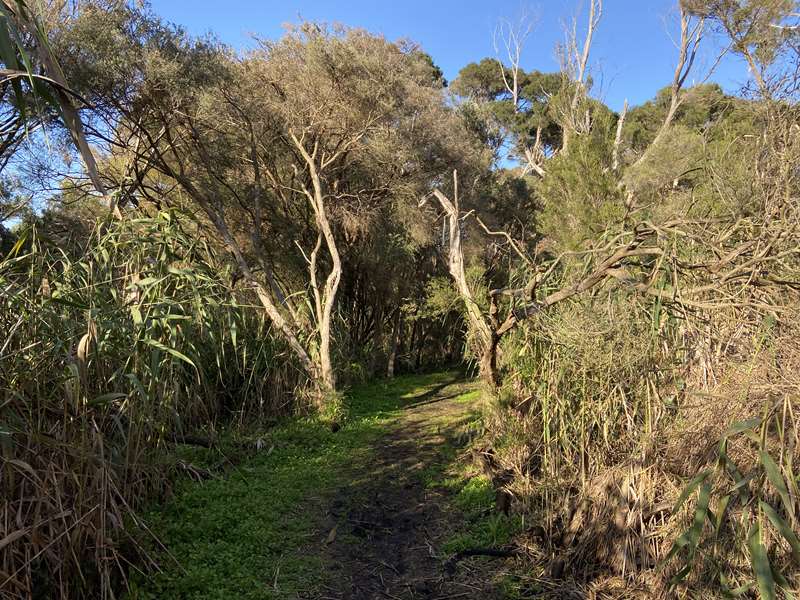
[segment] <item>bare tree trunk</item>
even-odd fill
[[[333,310],[342,272],[342,265],[336,242],[325,207],[325,197],[316,158],[317,147],[310,154],[301,140],[292,133],[291,137],[295,146],[303,157],[308,167],[312,186],[312,190],[303,188],[312,205],[320,233],[324,239],[331,261],[331,269],[326,279],[324,289],[321,295],[321,302],[318,302],[319,356],[320,377],[324,392],[336,390],[336,380],[331,353],[331,338]]]
[[[402,311],[398,309],[395,317],[391,336],[387,362],[387,378],[394,378],[397,351],[400,332],[402,328]]]
[[[479,355],[486,358],[480,362],[481,374],[492,386],[497,379],[496,370],[496,360],[490,357],[496,353],[496,345],[493,341],[494,332],[475,300],[466,277],[461,240],[460,219],[458,203],[458,193],[457,172],[453,171],[454,187],[453,202],[439,190],[434,190],[433,194],[437,198],[447,214],[447,220],[449,232],[449,271],[464,302],[470,328],[477,337]]]
[[[481,377],[485,383],[494,388],[498,387],[500,383],[499,374],[497,368],[497,354],[499,342],[501,338],[497,334],[493,332],[489,343],[484,350],[481,357],[479,371]]]
[[[454,201],[449,200],[440,190],[434,190],[433,193],[447,213],[447,220],[449,232],[449,271],[465,304],[468,320],[479,341],[482,350],[489,344],[491,337],[491,330],[474,298],[466,277],[461,242],[460,219],[458,204],[457,177],[458,172],[454,171]]]
[[[562,144],[561,151],[567,154],[572,134],[579,132],[579,118],[577,114],[581,100],[587,94],[586,82],[590,53],[594,35],[602,17],[603,11],[603,0],[590,0],[589,5],[588,25],[581,50],[578,46],[577,17],[573,22],[572,31],[567,34],[568,39],[562,67],[565,73],[570,73],[575,88],[570,102],[568,113],[564,115],[564,124],[562,128]]]
[[[495,51],[498,56],[497,60],[503,82],[506,89],[511,95],[515,113],[519,112],[520,108],[519,104],[521,57],[525,42],[533,29],[534,21],[524,11],[516,24],[504,19],[499,22],[495,30],[493,38]],[[506,68],[499,56],[500,55],[499,40],[504,47],[508,61],[511,76],[510,80],[506,73]]]
[[[657,256],[663,253],[659,247],[639,248],[642,242],[654,234],[653,230],[645,229],[635,231],[629,243],[619,246],[608,256],[597,265],[595,269],[576,282],[548,295],[540,301],[536,301],[536,288],[541,282],[539,273],[524,288],[514,289],[507,288],[494,290],[489,293],[490,304],[488,316],[484,315],[475,301],[464,272],[458,212],[457,183],[454,195],[456,202],[451,202],[439,189],[433,192],[449,216],[450,230],[450,272],[465,303],[469,321],[481,341],[477,353],[480,359],[480,376],[491,386],[498,387],[500,380],[497,364],[499,345],[504,335],[515,328],[524,320],[551,306],[591,289],[616,274],[618,263],[630,257]],[[499,321],[498,296],[508,296],[526,299],[527,303],[521,307],[510,311],[504,322]],[[498,235],[502,232],[492,232],[479,220],[489,235]],[[528,260],[518,247],[512,244],[523,259]],[[559,257],[551,269],[559,262]]]
[[[655,137],[635,163],[634,167],[645,161],[652,149],[656,147],[669,129],[681,104],[684,99],[683,88],[694,63],[703,35],[705,21],[702,17],[692,27],[691,22],[691,16],[680,3],[680,15],[681,37],[678,58],[670,90],[670,104],[664,119]]]
[[[616,172],[619,168],[620,145],[621,147],[623,129],[628,110],[628,102],[626,98],[624,102],[623,109],[618,121],[616,131],[613,149],[612,164],[612,170]]]
[[[374,310],[372,331],[371,335],[364,334],[364,345],[371,339],[373,351],[369,361],[370,376],[377,373],[383,368],[388,352],[386,333],[386,326],[384,321],[383,306],[379,304]],[[365,326],[365,332],[370,330]]]

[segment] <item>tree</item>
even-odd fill
[[[487,131],[497,131],[497,138],[492,147],[498,151],[506,145],[510,147],[510,154],[526,165],[526,169],[542,175],[541,162],[561,147],[562,131],[551,110],[550,99],[562,89],[562,78],[558,73],[525,72],[517,64],[509,68],[501,64],[495,59],[486,58],[478,63],[472,63],[462,68],[452,86],[453,91],[475,106],[488,127]]]
[[[779,90],[786,90],[787,79],[781,65],[786,58],[791,69],[791,56],[796,59],[800,34],[798,23],[800,8],[796,0],[680,0],[681,12],[710,20],[718,26],[729,39],[733,50],[745,59],[761,96],[767,99],[773,98]]]
[[[366,230],[378,214],[397,214],[426,190],[437,173],[456,164],[481,161],[482,150],[465,142],[458,117],[443,101],[441,76],[428,57],[412,46],[392,44],[360,30],[330,29],[310,23],[293,28],[279,42],[262,41],[259,49],[241,60],[209,41],[191,41],[156,24],[126,28],[145,33],[121,43],[123,53],[131,55],[136,75],[90,82],[92,86],[112,90],[105,95],[109,119],[116,118],[115,138],[110,147],[115,162],[128,163],[141,200],[194,206],[198,226],[218,239],[231,253],[245,282],[253,287],[274,326],[286,340],[300,366],[317,385],[319,403],[336,391],[336,369],[333,350],[335,307],[344,268],[341,247],[351,231]],[[157,182],[162,191],[157,198],[146,190]],[[147,15],[128,13],[130,19],[147,21]]]
[[[618,157],[625,135],[624,117],[617,118],[606,108],[586,96],[589,46],[603,7],[592,2],[585,42],[581,51],[577,43],[568,44],[565,70],[570,82],[548,100],[547,111],[556,116],[563,135],[570,135],[569,151],[563,146],[548,157],[536,187],[540,209],[537,218],[541,240],[533,254],[507,232],[484,232],[506,236],[518,264],[527,273],[525,285],[504,285],[488,292],[488,304],[476,297],[465,276],[460,223],[466,217],[459,211],[455,184],[449,197],[443,189],[434,193],[449,219],[451,273],[465,305],[469,321],[478,338],[481,372],[486,380],[496,386],[500,379],[497,367],[498,347],[504,335],[528,318],[553,305],[610,282],[637,293],[658,297],[663,303],[704,309],[736,303],[736,296],[750,294],[758,279],[754,270],[765,268],[775,247],[738,263],[750,246],[739,244],[721,230],[735,231],[743,224],[728,213],[713,225],[717,234],[710,234],[707,218],[697,215],[690,200],[677,186],[685,173],[673,174],[676,202],[653,205],[648,188],[632,184],[642,180],[647,157],[665,144],[675,130],[676,118],[697,140],[697,152],[703,152],[703,133],[713,122],[708,121],[717,109],[722,115],[734,105],[711,85],[684,90],[684,84],[693,65],[708,16],[680,6],[681,39],[673,84],[657,98],[658,115],[647,117],[648,131],[637,159],[624,163]],[[680,272],[695,284],[668,287],[668,292],[654,288],[669,251],[664,245],[675,235],[684,235],[695,241],[693,271],[671,264],[670,269]],[[490,98],[499,93],[506,103],[508,90],[491,74],[487,60],[462,71],[461,89],[475,89],[474,97]],[[721,254],[737,258],[721,276],[721,267],[708,257]],[[561,270],[567,281],[553,289],[550,277]],[[734,243],[723,254],[713,239]],[[631,115],[634,127],[641,127],[643,111]],[[683,148],[681,156],[696,160],[700,157]],[[784,256],[792,251],[786,246],[777,254]],[[698,266],[698,255],[708,261]],[[688,173],[701,169],[687,166]],[[672,161],[676,150],[671,146]]]

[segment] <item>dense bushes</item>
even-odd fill
[[[638,201],[648,200],[635,218],[657,228],[655,241],[665,252],[656,259],[619,265],[604,285],[570,303],[538,314],[503,342],[501,368],[506,374],[490,429],[503,466],[517,473],[510,489],[533,521],[547,524],[546,559],[538,567],[570,574],[563,586],[617,597],[621,589],[664,598],[679,593],[709,597],[758,589],[762,599],[797,586],[798,450],[797,395],[798,391],[797,292],[800,252],[794,224],[797,217],[798,172],[779,167],[800,148],[786,130],[798,128],[793,107],[739,102],[737,121],[721,119],[701,132],[680,124],[633,173]],[[566,282],[588,272],[592,248],[563,255],[557,269]],[[663,150],[671,157],[678,139],[695,139],[681,158],[683,175],[671,182],[673,163],[657,160]],[[583,155],[571,152],[553,161],[558,179],[567,163],[578,172],[585,164]],[[580,220],[586,204],[562,202],[548,209]],[[572,240],[557,233],[548,237],[552,254],[574,248]],[[591,240],[591,220],[577,234]],[[609,230],[623,226],[619,220],[609,220]],[[605,194],[610,203],[622,200]]]
[[[229,269],[221,267],[213,248],[190,232],[175,213],[161,213],[155,217],[95,226],[86,240],[83,254],[68,253],[34,226],[24,231],[0,267],[0,328],[8,333],[2,344],[0,367],[3,502],[0,537],[3,541],[2,593],[10,598],[31,593],[40,597],[71,597],[110,591],[112,580],[126,569],[120,546],[132,543],[123,526],[136,524],[135,508],[163,488],[176,464],[165,464],[160,451],[193,433],[211,437],[220,418],[252,420],[295,411],[298,373],[245,290],[234,290]]]

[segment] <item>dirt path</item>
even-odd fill
[[[326,544],[327,563],[334,574],[319,598],[363,600],[384,599],[475,599],[489,600],[501,597],[488,582],[487,577],[473,566],[463,564],[451,575],[445,574],[442,543],[459,529],[461,516],[453,507],[448,489],[431,483],[430,474],[442,471],[466,442],[467,425],[472,421],[476,394],[467,394],[475,385],[456,380],[442,383],[426,392],[410,399],[395,427],[372,448],[370,463],[352,469],[350,480],[338,490],[327,509],[326,526],[329,532]]]

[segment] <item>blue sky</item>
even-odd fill
[[[431,54],[448,79],[453,79],[463,65],[493,55],[492,32],[499,18],[514,18],[524,11],[536,15],[537,25],[526,45],[523,66],[528,69],[553,70],[557,68],[554,47],[563,37],[563,24],[569,21],[582,4],[585,9],[588,0],[542,0],[538,2],[522,2],[518,0],[409,0],[399,1],[377,0],[225,0],[151,0],[156,13],[196,34],[211,32],[238,49],[253,46],[252,34],[272,38],[281,36],[283,24],[302,19],[346,24],[365,28],[393,40],[407,38],[419,43],[424,50]],[[634,105],[643,102],[671,80],[676,51],[670,36],[677,36],[676,0],[605,0],[604,15],[593,50],[593,66],[598,95],[617,110],[626,98]],[[712,78],[729,91],[737,91],[747,79],[747,69],[742,62],[731,57],[723,61]],[[707,67],[712,61],[711,47],[718,44],[710,38],[704,63]]]
[[[365,28],[393,40],[406,37],[419,43],[434,59],[451,80],[465,64],[494,54],[492,32],[499,18],[513,18],[525,10],[537,16],[537,25],[526,46],[523,63],[525,69],[553,70],[557,68],[554,47],[563,37],[563,26],[577,11],[581,0],[543,0],[538,3],[521,3],[517,0],[407,0],[390,2],[385,0],[349,0],[337,2],[326,0],[225,0],[152,0],[153,9],[168,20],[184,26],[193,34],[214,32],[225,42],[239,48],[253,46],[252,34],[272,38],[281,36],[283,24],[301,19],[341,23]],[[671,81],[676,53],[670,34],[677,35],[676,0],[605,0],[604,16],[596,38],[592,62],[597,88],[594,93],[618,110],[626,98],[633,104],[643,103]],[[741,62],[731,57],[722,62],[713,79],[732,92],[738,90],[747,78],[747,70]],[[707,67],[712,62],[710,51],[704,61]]]

